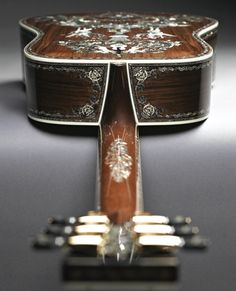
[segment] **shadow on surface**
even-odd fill
[[[20,80],[15,80],[11,81],[5,82],[0,83],[0,106],[8,111],[12,111],[12,112],[24,115],[26,114],[26,99],[23,82]]]

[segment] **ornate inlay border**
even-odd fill
[[[145,84],[148,79],[156,79],[164,73],[179,71],[179,72],[199,70],[210,67],[212,64],[212,60],[210,61],[198,64],[182,65],[178,65],[174,66],[170,65],[165,66],[149,65],[139,65],[129,64],[128,67],[130,78],[131,91],[136,113],[138,118],[139,122],[153,122],[158,121],[185,120],[191,118],[197,118],[205,116],[209,113],[207,110],[203,108],[198,111],[190,112],[180,112],[172,114],[166,113],[164,109],[156,106],[152,104],[147,96],[143,96],[142,93],[145,89]]]
[[[101,113],[101,109],[105,96],[105,90],[108,71],[108,67],[106,63],[105,65],[99,64],[92,65],[90,64],[80,64],[80,66],[67,65],[43,64],[35,63],[31,62],[27,62],[27,66],[37,69],[53,72],[57,72],[74,73],[72,77],[86,80],[90,82],[92,87],[92,95],[88,97],[88,102],[80,106],[75,107],[71,108],[71,113],[64,114],[61,112],[45,112],[44,110],[40,110],[32,108],[28,108],[30,115],[42,118],[53,120],[68,121],[68,120],[86,122],[98,122]]]

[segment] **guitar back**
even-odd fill
[[[206,119],[209,113],[210,95],[212,80],[214,57],[214,49],[218,22],[212,18],[183,15],[157,14],[115,13],[110,12],[101,14],[60,15],[28,18],[20,21],[22,44],[24,48],[24,75],[28,96],[28,114],[30,118],[43,122],[79,125],[99,125],[102,117],[109,80],[110,66],[114,64],[118,66],[126,66],[129,89],[136,125],[164,125],[196,122]]]

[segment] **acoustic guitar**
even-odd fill
[[[147,14],[131,13],[108,13],[90,14],[57,15],[27,18],[20,21],[24,69],[24,79],[26,84],[28,116],[35,121],[54,124],[95,126],[99,129],[98,173],[98,202],[97,209],[80,218],[51,219],[47,234],[38,238],[34,244],[39,247],[48,246],[68,246],[80,252],[90,249],[103,258],[103,262],[108,258],[114,258],[118,261],[131,261],[149,248],[158,252],[164,252],[183,247],[205,247],[206,241],[197,235],[198,230],[190,224],[190,219],[185,217],[169,218],[144,212],[141,175],[138,127],[143,126],[178,125],[199,122],[206,119],[209,113],[211,87],[214,79],[214,50],[216,41],[218,22],[212,18],[196,16],[158,13]]]

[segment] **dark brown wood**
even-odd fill
[[[209,113],[211,84],[212,62],[203,62],[205,63],[198,64],[160,65],[153,64],[141,65],[130,64],[129,66],[131,87],[132,88],[134,104],[137,112],[138,121],[143,123],[158,122],[184,121],[204,117]],[[137,76],[137,74],[149,76],[141,80]]]
[[[193,64],[162,65],[152,64],[130,64],[129,66],[131,91],[138,122],[143,124],[153,122],[152,124],[166,122],[193,121],[196,119],[206,117],[209,113],[213,60],[201,63]],[[69,122],[76,124],[78,122],[86,124],[89,122],[93,124],[97,124],[101,116],[102,106],[105,101],[105,88],[107,84],[108,64],[81,64],[77,65],[69,64],[43,64],[27,61],[25,71],[26,86],[28,94],[28,113],[30,117],[38,119],[42,121]],[[150,75],[141,80],[137,75]],[[95,82],[91,80],[88,75],[95,75]],[[99,70],[100,78],[96,81],[96,75]]]
[[[104,101],[105,88],[108,71],[107,72],[108,67],[107,64],[81,64],[79,66],[64,64],[43,64],[27,61],[25,65],[25,75],[27,92],[29,97],[28,100],[28,113],[31,118],[37,118],[42,121],[79,122],[90,122],[97,123],[101,112],[101,108]]]

